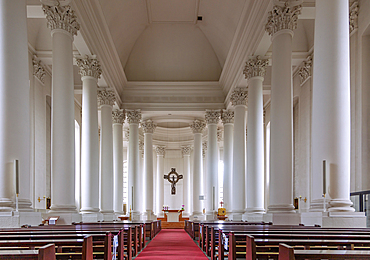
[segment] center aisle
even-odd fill
[[[200,260],[206,260],[208,259],[200,249],[184,230],[180,229],[162,229],[159,233],[145,248],[135,259],[141,260],[144,259],[160,259],[183,260],[189,260],[193,259]]]

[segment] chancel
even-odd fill
[[[165,175],[164,174],[164,179],[167,179],[171,184],[171,195],[175,195],[176,193],[176,183],[181,179],[183,179],[183,175],[179,175],[176,171],[176,168],[171,168],[171,172],[169,174]]]

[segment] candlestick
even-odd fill
[[[19,194],[19,162],[18,160],[14,160],[14,164],[15,180],[15,188],[16,194]]]
[[[326,160],[323,160],[323,194],[326,194]]]

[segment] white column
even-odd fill
[[[163,211],[162,211],[164,203],[164,164],[165,146],[157,146],[155,150],[156,150],[157,156],[157,194],[156,199],[157,197],[157,204],[156,202],[157,208],[157,212],[158,216],[163,216]]]
[[[233,161],[233,168],[232,191],[232,220],[241,220],[242,216],[245,211],[245,173],[246,165],[245,161],[246,155],[245,156],[246,148],[245,146],[246,142],[246,114],[247,92],[246,88],[242,88],[238,87],[233,92],[231,96],[231,101],[233,106],[235,106],[234,117],[234,128]]]
[[[205,122],[198,120],[194,120],[190,127],[192,129],[194,136],[194,149],[193,158],[194,156],[193,169],[193,209],[192,216],[198,218],[202,213],[202,202],[198,199],[201,194],[202,162],[202,132],[205,127]]]
[[[14,176],[15,176],[13,164],[14,160],[19,160],[19,176],[20,182],[19,195],[20,208],[31,208],[30,191],[30,118],[29,109],[30,99],[29,78],[27,37],[26,6],[25,1],[14,1],[0,0],[0,33],[1,40],[0,47],[0,71],[1,75],[0,80],[0,89],[2,100],[0,103],[1,110],[0,131],[1,140],[0,147],[0,158],[1,162],[0,179],[0,211],[11,211],[15,206],[15,189]]]
[[[150,119],[148,119],[140,123],[144,133],[144,165],[143,178],[145,181],[144,191],[146,195],[145,199],[146,203],[145,209],[147,213],[148,219],[154,218],[153,214],[154,206],[154,199],[153,184],[154,186],[153,177],[154,173],[153,166],[153,134],[157,125]]]
[[[217,208],[218,194],[217,186],[218,174],[218,156],[217,133],[217,126],[220,119],[220,110],[206,110],[205,119],[208,129],[207,141],[208,145],[208,150],[206,176],[206,211],[207,219],[215,219],[215,212]]]
[[[97,83],[101,73],[101,68],[98,60],[94,57],[89,57],[87,56],[83,58],[76,58],[77,64],[80,68],[79,72],[83,83],[82,104],[82,115],[81,166],[81,213],[95,213],[99,212],[99,193],[97,192],[99,189],[99,147],[98,124],[97,89]]]
[[[192,205],[191,196],[192,192],[191,191],[191,186],[190,161],[190,157],[191,147],[189,146],[182,146],[181,149],[184,160],[184,172],[183,170],[184,187],[183,191],[184,197],[184,210],[183,215],[189,216],[191,213],[191,203]]]
[[[74,133],[75,129],[74,116],[74,92],[73,69],[73,37],[80,28],[73,11],[70,6],[49,6],[43,5],[43,9],[46,15],[48,26],[51,30],[52,40],[52,50],[53,52],[52,63],[52,133],[51,140],[52,144],[51,148],[52,166],[51,172],[52,176],[52,203],[51,210],[61,212],[76,212],[75,199],[75,180],[74,176],[75,168],[75,138]]]
[[[124,213],[123,210],[123,126],[125,115],[122,110],[115,110],[112,112],[113,130],[113,209],[116,215],[121,215]]]
[[[323,192],[323,175],[322,177],[323,160],[326,160],[328,176],[330,202],[330,206],[329,211],[353,212],[355,208],[349,207],[353,204],[349,199],[350,187],[350,109],[349,40],[349,8],[348,1],[344,0],[337,0],[333,6],[332,1],[323,1],[317,0],[316,5],[315,34],[315,49],[313,67],[313,90],[312,133],[312,171],[314,183],[318,185],[312,185],[312,200],[318,200]]]
[[[298,14],[300,14],[301,6],[297,5],[293,6],[296,1],[287,2],[282,6],[274,6],[273,11],[270,11],[266,30],[272,37],[272,66],[271,111],[271,153],[270,196],[270,204],[268,208],[269,212],[290,212],[294,213],[293,198],[293,138],[292,101],[292,44],[293,30],[297,27]]]
[[[224,142],[223,161],[224,165],[223,188],[223,196],[224,208],[228,211],[226,212],[231,212],[232,206],[231,208],[232,202],[232,179],[233,173],[232,175],[233,159],[233,133],[234,125],[233,127],[234,121],[234,111],[230,110],[223,110],[221,116],[222,121],[224,126]]]
[[[98,102],[101,112],[101,122],[100,145],[100,193],[100,211],[104,216],[104,220],[109,220],[113,219],[113,151],[113,145],[112,122],[112,107],[115,101],[115,95],[113,91],[102,90],[98,92]]]
[[[247,148],[247,211],[249,213],[263,213],[264,211],[264,140],[263,117],[263,83],[265,72],[265,68],[268,64],[268,60],[263,60],[258,57],[248,60],[244,72],[245,76],[248,80],[248,101]]]
[[[139,125],[141,118],[141,114],[140,110],[126,110],[127,120],[129,124],[129,138],[128,173],[129,197],[129,205],[134,213],[133,217],[138,218],[141,212],[141,207],[143,199],[143,193],[139,186],[142,181],[140,177],[140,165],[139,142]]]

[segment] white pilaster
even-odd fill
[[[238,87],[233,92],[231,98],[232,105],[235,106],[234,117],[234,128],[233,161],[233,168],[232,191],[232,220],[241,220],[242,216],[245,211],[245,174],[246,164],[245,160],[246,156],[246,114],[247,92],[246,88],[242,88]]]
[[[157,125],[150,119],[149,119],[142,122],[141,125],[144,132],[144,163],[143,180],[145,180],[144,193],[146,194],[145,201],[145,209],[147,214],[147,218],[150,220],[157,217],[153,214],[154,206],[154,199],[153,184],[154,186],[153,177],[153,138],[153,134]]]
[[[221,116],[222,122],[224,126],[224,144],[223,161],[224,165],[223,188],[223,196],[224,208],[228,211],[226,212],[231,212],[232,208],[232,185],[233,173],[232,169],[233,165],[233,145],[234,115],[234,111],[230,110],[223,110]]]
[[[113,208],[116,215],[121,215],[124,213],[123,210],[123,126],[125,115],[122,110],[115,110],[112,112],[113,130]]]
[[[207,124],[208,130],[207,141],[208,139],[208,148],[207,152],[208,154],[207,158],[206,179],[206,211],[207,219],[215,219],[215,212],[217,208],[218,194],[217,186],[218,174],[218,157],[217,134],[217,125],[220,119],[220,110],[206,110],[205,119]]]
[[[81,159],[81,212],[84,214],[94,214],[97,222],[97,214],[99,211],[99,193],[97,192],[99,189],[99,147],[98,124],[97,87],[97,83],[101,74],[101,70],[99,62],[95,57],[87,57],[76,58],[77,64],[80,68],[79,72],[81,76],[83,84],[82,105],[82,110]]]
[[[112,107],[115,101],[115,96],[113,91],[102,90],[98,92],[98,102],[101,112],[101,122],[100,145],[100,212],[103,214],[104,220],[113,220],[113,152],[113,145],[112,122]]]
[[[292,43],[293,31],[297,26],[298,15],[300,14],[301,6],[297,5],[300,1],[292,1],[273,6],[273,10],[269,12],[268,22],[266,26],[266,30],[272,37],[272,69],[271,110],[271,160],[270,197],[268,210],[272,213],[294,213],[294,207],[292,203],[293,197],[293,183],[292,185],[293,174],[292,170],[293,164],[293,141],[292,94]]]
[[[248,78],[248,96],[249,100],[248,104],[247,145],[247,188],[248,192],[247,197],[247,213],[263,213],[264,211],[264,145],[263,114],[263,83],[265,72],[265,68],[268,64],[268,60],[260,59],[258,56],[247,61],[244,73],[247,80]]]
[[[194,151],[193,155],[194,159],[193,166],[193,207],[192,218],[199,219],[202,217],[202,202],[200,199],[201,191],[202,157],[202,132],[205,127],[205,122],[198,120],[194,120],[190,126],[193,132],[194,136]]]
[[[139,142],[139,125],[141,118],[141,114],[140,110],[126,110],[127,120],[129,124],[129,138],[128,175],[129,197],[129,208],[131,207],[133,214],[133,218],[138,219],[142,210],[143,193],[140,187],[140,183],[142,182],[140,171],[140,165]]]
[[[77,35],[79,27],[75,14],[69,5],[63,6],[59,5],[53,6],[49,6],[43,5],[43,9],[46,15],[48,26],[51,29],[53,57],[52,72],[52,134],[51,138],[52,146],[51,154],[52,160],[51,164],[52,180],[52,203],[51,210],[53,213],[58,212],[72,213],[76,212],[75,199],[74,169],[75,159],[74,145],[75,139],[74,133],[75,129],[74,116],[74,93],[73,70],[73,36]],[[70,216],[67,222],[73,218]]]
[[[156,202],[157,208],[157,216],[159,216],[163,217],[163,211],[162,211],[164,203],[164,177],[163,179],[164,173],[164,164],[165,146],[157,146],[155,150],[156,150],[157,156],[157,194],[156,199],[157,197],[157,204]]]
[[[184,197],[184,210],[183,215],[188,216],[191,214],[191,203],[192,205],[191,196],[192,193],[191,188],[190,159],[191,147],[189,146],[182,146],[181,149],[184,160],[184,171],[183,175],[184,183],[184,187],[183,191]]]

